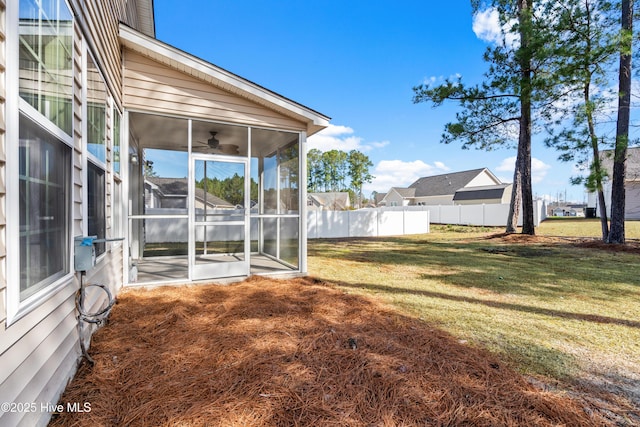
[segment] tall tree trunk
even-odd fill
[[[614,154],[612,189],[611,216],[611,227],[608,242],[620,244],[625,242],[625,167],[627,152],[630,118],[631,74],[632,33],[633,13],[633,0],[622,0],[622,39],[620,55],[618,116],[617,121],[616,140]]]
[[[532,72],[531,68],[532,58],[530,35],[532,30],[531,13],[533,0],[518,0],[520,43],[519,53],[519,63],[521,72],[520,83],[521,90],[520,97],[521,106],[520,129],[518,148],[518,155],[520,159],[520,169],[523,223],[522,234],[535,235],[535,226],[533,204],[533,196],[531,176],[531,132]]]
[[[592,166],[592,173],[598,174],[596,177],[596,185],[597,189],[598,205],[600,213],[600,217],[602,236],[603,242],[608,242],[609,230],[605,197],[603,189],[602,176],[602,166],[601,166],[599,150],[597,139],[592,139],[592,146],[594,158]]]
[[[593,110],[590,105],[590,83],[586,83],[584,92],[585,102],[587,113],[587,118],[593,156],[590,173],[595,176],[595,183],[597,192],[602,234],[602,240],[607,243],[609,232],[608,221],[606,207],[606,203],[603,188],[603,172],[600,157],[598,139],[595,131],[595,127],[593,117]]]
[[[521,168],[520,164],[521,162],[520,149],[518,149],[514,171],[512,190],[509,213],[508,215],[507,224],[505,232],[509,234],[514,234],[517,230],[519,213],[522,199],[522,187]]]
[[[586,37],[586,45],[584,71],[586,78],[583,89],[583,93],[589,134],[592,150],[593,160],[590,166],[590,172],[595,179],[595,186],[597,193],[603,242],[607,242],[609,231],[606,204],[603,188],[603,181],[604,173],[601,162],[599,148],[598,137],[596,133],[594,117],[594,105],[590,96],[590,91],[592,82],[593,72],[590,67],[591,59],[593,54],[592,41],[591,37]],[[587,34],[592,34],[592,25],[591,18],[592,14],[589,1],[587,0],[584,5],[586,11],[587,23],[588,27]]]

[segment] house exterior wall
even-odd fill
[[[167,115],[185,116],[239,124],[299,131],[306,131],[306,125],[253,102],[239,98],[238,96],[214,87],[210,84],[159,63],[131,50],[125,49],[124,56],[124,107],[133,110],[157,113]]]
[[[625,219],[630,220],[640,220],[640,181],[630,181],[625,182]],[[607,182],[603,187],[605,199],[607,215],[609,218],[611,215],[611,198],[612,186],[611,182]],[[598,207],[598,202],[597,193],[592,192],[588,193],[587,207],[596,208],[595,212],[597,217],[600,217],[600,211]]]
[[[625,178],[625,218],[628,220],[640,220],[640,147],[629,147],[627,151]],[[600,152],[601,160],[603,169],[608,173],[610,178],[613,174],[613,150],[605,150]],[[606,206],[607,216],[611,217],[611,205],[612,183],[609,179],[603,186],[603,190]],[[600,218],[600,211],[597,193],[593,192],[587,192],[587,207],[595,209],[596,216]]]
[[[6,273],[6,197],[6,175],[5,171],[6,159],[6,74],[6,20],[6,6],[5,1],[0,1],[0,327],[3,326],[6,318]]]
[[[500,182],[496,182],[485,170],[469,182],[465,187],[465,188],[481,186],[486,186],[500,184]]]
[[[70,0],[78,18],[78,23],[88,42],[95,56],[100,59],[105,77],[118,105],[122,105],[121,89],[122,83],[122,63],[120,43],[118,38],[119,30],[119,22],[121,21],[134,28],[142,30],[138,14],[139,1],[133,0]]]
[[[45,426],[51,415],[42,405],[56,404],[67,383],[75,373],[80,355],[78,322],[76,316],[75,295],[80,283],[79,273],[70,275],[45,292],[44,297],[16,319],[7,319],[7,287],[19,285],[7,282],[7,262],[15,265],[17,259],[6,259],[7,229],[6,225],[7,191],[5,185],[7,178],[5,167],[8,143],[17,145],[18,134],[16,129],[6,138],[7,109],[11,107],[11,123],[15,129],[18,109],[17,89],[7,98],[5,85],[17,85],[17,66],[7,82],[5,62],[8,50],[15,52],[17,43],[18,2],[10,2],[8,12],[5,1],[0,0],[0,248],[0,367],[0,402],[33,402],[32,411],[0,411],[0,425],[23,426]],[[120,103],[120,53],[117,36],[118,23],[124,11],[125,1],[71,0],[70,5],[76,18],[73,27],[72,62],[73,66],[72,85],[72,127],[70,208],[71,234],[76,237],[86,234],[86,142],[84,117],[85,99],[83,83],[87,51],[91,51],[115,103]],[[108,244],[105,254],[100,257],[96,266],[84,279],[86,283],[107,283],[114,295],[122,282],[123,265],[122,256],[122,244]],[[113,219],[117,206],[113,206],[114,192],[111,160],[111,137],[106,137],[107,157],[105,167],[105,195],[106,237],[113,237]],[[106,298],[102,291],[91,288],[86,292],[84,308],[92,313],[104,305]],[[96,327],[83,326],[82,339],[88,344],[89,336]],[[106,134],[110,136],[111,108],[106,108]],[[8,25],[8,19],[15,21]],[[12,156],[11,161],[18,163]]]
[[[640,181],[628,181],[626,184],[626,197],[625,214],[625,218],[629,220],[640,220]]]
[[[384,198],[385,206],[389,207],[392,206],[406,206],[410,204],[410,200],[405,199],[403,196],[393,189],[391,189]]]
[[[501,200],[499,203],[506,204],[510,204],[513,191],[513,185],[512,184],[507,187],[507,189],[506,187]]]
[[[458,205],[463,205],[494,204],[503,204],[502,199],[496,198],[497,199],[493,199],[471,200],[466,200],[456,201],[455,204]]]
[[[433,196],[421,197],[416,197],[413,204],[416,205],[437,206],[438,205],[453,205],[453,200],[454,194],[448,195]]]

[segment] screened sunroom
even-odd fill
[[[306,223],[305,219],[306,177],[306,136],[328,126],[328,118],[241,78],[123,26],[121,36],[124,46],[124,126],[126,137],[118,150],[128,197],[123,202],[127,215],[128,267],[129,285],[245,277],[254,274],[300,274],[306,272]]]

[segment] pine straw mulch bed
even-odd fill
[[[83,364],[60,402],[90,402],[91,412],[55,415],[51,426],[357,426],[453,426],[558,426],[602,425],[603,421],[564,394],[540,390],[486,351],[462,344],[456,338],[415,319],[403,316],[374,301],[344,293],[327,284],[308,278],[282,281],[256,277],[231,286],[166,287],[122,292],[107,325],[95,334],[90,353],[97,363],[92,367]]]

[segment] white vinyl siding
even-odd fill
[[[4,322],[6,318],[6,300],[5,291],[7,279],[6,276],[6,207],[6,174],[5,170],[6,160],[6,89],[5,85],[6,77],[6,49],[5,45],[6,31],[7,27],[5,17],[5,0],[0,0],[0,326],[0,330],[5,328]]]
[[[306,125],[253,102],[242,98],[182,72],[166,66],[129,50],[125,50],[124,70],[124,97],[125,107],[130,109],[172,115],[185,116],[240,124],[300,131],[306,130]]]
[[[447,205],[453,205],[453,199],[454,195],[453,194],[449,195],[428,196],[424,197],[416,197],[413,204],[417,205],[419,204],[428,206]]]
[[[79,19],[79,23],[85,35],[86,41],[98,60],[98,66],[104,74],[106,82],[117,103],[121,106],[120,89],[122,80],[120,50],[118,35],[120,19],[124,16],[126,0],[72,0],[73,6]]]
[[[406,204],[403,197],[398,192],[393,189],[391,189],[387,194],[384,199],[386,206],[403,206]]]
[[[0,330],[0,402],[56,402],[64,387],[73,374],[78,360],[78,352],[74,298],[77,285],[73,276],[69,274],[45,291],[42,296],[17,318],[7,319],[10,303],[15,311],[15,292],[10,302],[6,292],[7,280],[7,262],[3,249],[0,288],[0,314],[2,321]],[[12,245],[11,256],[18,253],[19,236],[17,193],[18,186],[19,105],[18,84],[19,80],[18,59],[18,2],[11,2],[5,15],[5,2],[0,0],[0,24],[3,28],[0,39],[0,51],[2,55],[2,94],[1,98],[2,130],[0,134],[2,195],[0,241]],[[39,411],[34,413],[0,413],[0,425],[23,426],[45,426],[50,415]],[[63,139],[73,157],[73,135],[66,136],[57,134],[56,138]],[[11,235],[5,224],[6,208],[11,210]],[[19,287],[19,274],[13,271],[9,285]],[[5,171],[5,161],[8,155],[12,160],[9,172]],[[10,202],[5,199],[5,182],[12,198]],[[5,72],[4,64],[5,54],[12,60],[7,61],[10,68]],[[71,185],[73,174],[69,169],[66,178]],[[71,226],[70,212],[66,212],[66,223]],[[10,130],[5,136],[4,127],[5,119]],[[14,267],[19,262],[16,257],[10,264]],[[71,254],[71,247],[67,247],[67,260]],[[10,90],[5,93],[4,80]],[[64,123],[58,120],[53,115],[54,123]],[[72,28],[74,39],[77,30]],[[72,206],[73,201],[69,200],[68,208]],[[69,199],[74,195],[69,190]],[[33,115],[34,108],[28,113]],[[73,70],[75,75],[80,70]],[[69,157],[69,168],[72,161]]]
[[[640,181],[626,181],[626,195],[625,218],[628,220],[640,220]]]
[[[496,180],[485,170],[484,170],[469,182],[465,187],[465,188],[481,186],[487,186],[500,184],[501,182]]]
[[[75,304],[75,293],[79,286],[78,275],[70,274],[43,293],[43,297],[17,317],[8,320],[7,270],[6,245],[11,244],[13,248],[8,254],[17,253],[17,237],[8,239],[9,231],[6,226],[7,209],[14,209],[6,200],[6,192],[15,197],[12,189],[17,188],[18,120],[18,2],[6,3],[0,0],[0,88],[0,367],[0,402],[57,402],[66,385],[75,373],[80,354]],[[83,105],[84,78],[83,63],[89,47],[77,21],[72,27],[71,61],[72,109],[71,132],[65,140],[70,152],[68,180],[70,185],[68,218],[71,236],[84,235],[87,215],[83,212],[87,200],[83,193],[85,183],[84,172],[86,159]],[[95,268],[87,274],[86,281],[108,284],[114,295],[122,283],[123,266],[121,245],[113,248],[108,244],[106,253]],[[0,413],[0,425],[23,426],[46,426],[51,415],[38,409],[35,413]],[[105,184],[106,234],[110,233],[110,217],[113,213],[111,204],[110,125],[112,103],[108,103],[106,115],[106,143]],[[104,294],[92,288],[87,293],[85,308],[94,312],[104,301]],[[110,56],[116,60],[113,69],[119,69],[119,49],[115,33],[111,39],[117,43]],[[100,7],[110,11],[124,0],[102,2]],[[8,155],[17,159],[10,166],[11,182],[7,182],[6,161]],[[17,236],[17,214],[10,217],[11,234]],[[87,343],[89,335],[96,327],[84,327],[84,338]],[[106,26],[117,30],[118,20]],[[18,281],[11,278],[11,286],[18,286]],[[67,253],[70,258],[73,252],[72,245]],[[78,2],[71,1],[71,6],[76,7]],[[5,4],[10,7],[5,16]],[[103,23],[96,23],[93,27],[101,27]],[[5,62],[10,68],[5,73]]]

